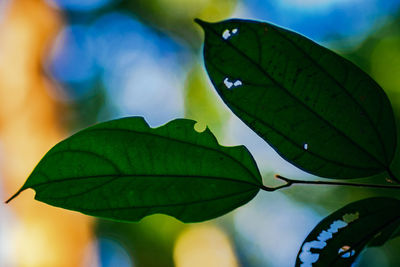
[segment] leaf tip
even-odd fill
[[[3,203],[7,204],[15,198],[23,191],[28,188],[25,187],[20,188],[18,191]]]
[[[7,204],[16,197],[20,194],[21,190],[18,191],[7,200],[6,199],[5,204]]]
[[[195,18],[194,21],[195,22],[199,25],[204,29],[206,28],[204,27],[206,27],[211,24],[211,23],[204,21],[198,18]]]

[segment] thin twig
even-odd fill
[[[316,180],[318,181],[296,180],[290,179],[286,177],[276,174],[275,178],[279,179],[285,182],[285,184],[276,187],[272,187],[262,186],[261,189],[267,191],[274,191],[297,184],[301,184],[322,185],[326,185],[347,186],[355,187],[368,188],[391,189],[400,189],[400,185],[386,185],[372,184],[352,183],[348,182],[328,181],[322,181]],[[392,175],[391,178],[393,178]]]

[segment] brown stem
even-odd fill
[[[275,178],[282,180],[286,183],[285,184],[275,187],[270,187],[262,186],[261,189],[267,191],[271,192],[274,191],[296,184],[300,184],[321,185],[329,185],[344,186],[348,186],[364,188],[369,188],[390,189],[400,189],[400,185],[381,185],[373,184],[351,183],[347,182],[329,181],[320,181],[294,180],[277,174],[276,173]],[[391,178],[395,177],[394,176],[392,177],[389,172],[388,172]],[[397,179],[394,180],[398,181]]]

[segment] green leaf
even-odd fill
[[[194,130],[195,121],[182,119],[177,119],[157,128],[150,128],[142,117],[131,117],[102,123],[81,131],[56,145],[44,157],[35,168],[22,188],[16,195],[27,188],[33,188],[36,192],[35,199],[55,206],[78,211],[85,214],[123,221],[137,221],[150,214],[159,213],[170,215],[184,222],[196,222],[211,219],[224,214],[246,203],[254,197],[262,186],[261,176],[251,155],[244,146],[232,147],[221,147],[209,130],[199,133]]]
[[[394,236],[395,232],[399,227],[400,221],[400,201],[393,198],[378,197],[374,198],[370,198],[354,202],[344,207],[333,213],[321,221],[312,231],[307,237],[300,248],[296,261],[296,266],[337,266],[351,266],[351,265],[366,245],[381,245]]]
[[[216,23],[211,23],[195,20],[205,29],[204,59],[206,68],[212,82],[222,99],[237,116],[266,141],[284,158],[301,169],[318,176],[343,179],[369,176],[388,171],[393,158],[396,145],[396,131],[392,107],[386,95],[379,85],[355,65],[331,51],[298,34],[267,23],[245,20],[233,19]]]

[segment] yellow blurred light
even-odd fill
[[[151,2],[155,13],[158,13],[160,17],[164,17],[161,19],[169,23],[169,20],[185,21],[186,20],[193,24],[193,19],[197,17],[201,18],[205,20],[215,21],[224,19],[230,15],[234,10],[237,4],[237,0],[157,0]]]
[[[52,264],[57,264],[57,259],[59,258],[60,250],[60,246],[56,245],[51,249],[51,253],[45,257],[42,256],[46,252],[49,241],[46,237],[50,236],[49,235],[49,229],[45,228],[42,221],[33,222],[25,221],[23,226],[20,231],[16,231],[16,245],[17,243],[16,251],[18,251],[18,255],[14,255],[18,258],[18,261],[21,266],[49,266]],[[58,233],[52,231],[51,235],[57,235]],[[52,228],[50,225],[50,231]]]
[[[178,234],[185,226],[183,223],[173,217],[162,214],[153,214],[142,219],[140,224],[138,226],[142,232],[151,232],[153,237],[158,240],[159,243],[169,247],[172,239],[173,241]]]
[[[194,126],[197,131],[202,132],[208,126],[217,137],[224,136],[223,127],[230,118],[230,113],[211,86],[203,69],[198,63],[189,71],[185,84],[185,117],[195,120],[199,123]]]
[[[205,20],[214,21],[225,19],[233,12],[236,6],[237,1],[235,0],[221,0],[215,1],[211,0],[207,2],[209,2],[196,16]]]
[[[210,1],[211,0],[198,0],[194,1],[188,0],[156,0],[154,5],[159,5],[172,10],[176,14],[184,15],[185,16],[189,15],[194,14],[205,7]]]
[[[238,263],[230,241],[225,233],[215,226],[209,225],[193,225],[184,230],[177,239],[174,250],[174,261],[176,267],[237,267]]]

